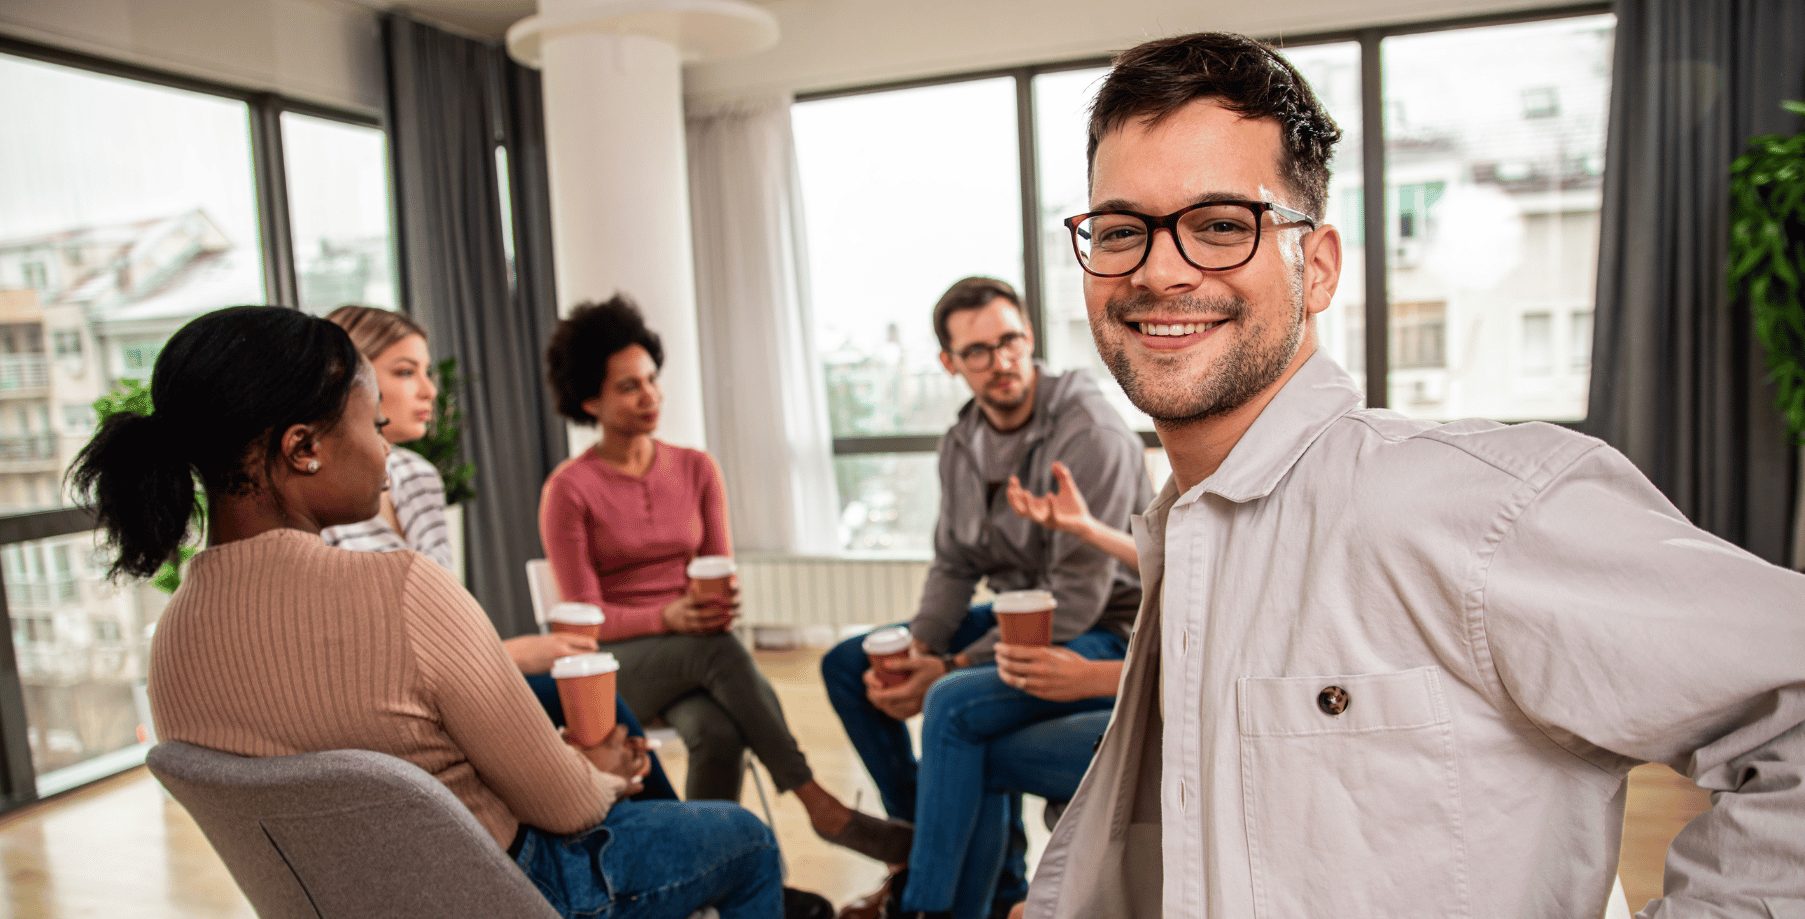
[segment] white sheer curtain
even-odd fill
[[[732,528],[738,550],[831,554],[838,549],[837,498],[824,387],[815,354],[806,291],[805,242],[787,95],[690,110],[686,129],[708,444],[722,468],[728,490]]]

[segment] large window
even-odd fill
[[[394,309],[399,303],[395,272],[385,134],[380,129],[284,111],[281,116],[299,307],[319,314],[348,303]]]
[[[1388,381],[1390,405],[1424,417],[1577,420],[1585,416],[1611,53],[1614,18],[1605,15],[1388,37],[1383,44],[1389,290],[1394,348]]]
[[[71,500],[61,487],[67,467],[95,429],[94,402],[126,380],[147,380],[169,336],[195,316],[229,305],[298,302],[320,309],[351,301],[396,307],[385,139],[377,127],[282,111],[280,100],[148,74],[144,80],[98,72],[69,56],[0,54],[0,108],[7,116],[0,138],[0,570],[19,682],[0,675],[0,747],[29,748],[30,775],[0,767],[0,807],[65,789],[140,761],[148,725],[143,703],[146,640],[166,598],[150,586],[106,582],[107,561],[84,514],[55,512]],[[272,225],[285,202],[290,225]]]
[[[809,244],[810,297],[834,438],[940,434],[970,395],[963,383],[943,370],[931,319],[932,306],[947,286],[963,276],[983,274],[1022,284],[1023,252],[1014,81],[1005,77],[797,104],[793,116]],[[855,548],[925,550],[929,535],[920,522],[932,523],[935,482],[930,455],[925,475],[916,475],[915,461],[841,457],[838,468],[843,544]]]
[[[1343,256],[1338,293],[1316,324],[1319,346],[1367,390],[1368,403],[1426,417],[1572,420],[1584,418],[1613,16],[1586,14],[1488,27],[1372,29],[1357,41],[1287,43],[1281,53],[1302,73],[1342,131],[1323,219],[1341,231]],[[1063,218],[1087,209],[1086,126],[1088,106],[1107,68],[1094,66],[1025,67],[1006,74],[894,89],[860,90],[799,101],[793,112],[808,232],[810,292],[831,413],[845,548],[926,551],[932,534],[931,449],[969,393],[939,366],[927,314],[942,288],[964,273],[1033,278],[1024,291],[1042,359],[1053,369],[1087,368],[1134,428],[1150,432],[1150,421],[1129,404],[1095,354]],[[1366,162],[1364,141],[1380,137],[1383,162]],[[1369,252],[1368,212],[1383,239]],[[1034,176],[1030,200],[1022,201],[1023,176]]]

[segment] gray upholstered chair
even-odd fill
[[[358,919],[364,917],[439,919],[556,919],[557,913],[468,811],[441,783],[410,763],[375,751],[345,750],[261,759],[245,758],[175,741],[154,746],[147,759],[151,771],[191,814],[260,916],[268,919]]]

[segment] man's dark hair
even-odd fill
[[[582,425],[593,425],[597,421],[583,406],[584,402],[597,396],[606,378],[608,362],[614,354],[634,345],[642,346],[660,369],[664,358],[660,337],[649,329],[641,312],[630,298],[618,293],[607,301],[581,303],[556,325],[547,349],[548,383],[559,413],[570,421]]]
[[[1245,118],[1274,118],[1281,128],[1280,173],[1301,200],[1295,205],[1319,221],[1323,218],[1329,178],[1328,163],[1342,134],[1298,71],[1274,49],[1258,41],[1234,33],[1203,32],[1148,42],[1119,54],[1093,101],[1089,122],[1087,160],[1092,171],[1101,137],[1133,120],[1154,126],[1194,100],[1209,98]]]
[[[961,279],[949,287],[936,304],[933,313],[933,320],[936,336],[943,351],[950,351],[949,317],[954,313],[965,310],[982,308],[998,297],[1006,300],[1025,316],[1020,298],[1014,288],[1002,280],[981,276],[973,276]]]

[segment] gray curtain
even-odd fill
[[[1619,0],[1602,226],[1588,430],[1622,450],[1697,524],[1777,564],[1789,564],[1795,457],[1774,402],[1746,304],[1732,302],[1727,289],[1729,166],[1753,134],[1798,130],[1798,119],[1778,108],[1781,100],[1805,97],[1805,3],[1800,0]]]
[[[539,489],[547,473],[565,453],[561,428],[552,421],[542,380],[542,348],[556,315],[551,264],[549,212],[538,75],[512,64],[501,47],[456,36],[399,15],[383,20],[389,75],[388,116],[406,298],[415,317],[428,329],[436,354],[457,356],[465,381],[461,394],[468,422],[464,447],[476,470],[476,499],[465,507],[468,585],[504,637],[535,629],[524,571],[525,562],[542,554],[535,520]],[[505,213],[499,195],[496,146],[507,145],[518,284],[511,283],[503,246]]]

